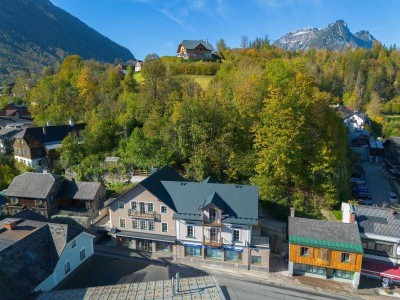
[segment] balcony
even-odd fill
[[[203,244],[204,246],[217,247],[221,247],[222,243],[222,239],[219,239],[219,242],[218,239],[212,239],[204,237],[203,238]]]
[[[222,223],[220,219],[207,219],[209,220],[203,219],[202,225],[204,226],[215,227],[221,227],[222,225]]]
[[[137,210],[128,209],[128,215],[131,217],[147,219],[155,220],[156,219],[160,219],[160,214],[156,212],[146,212],[144,213]]]

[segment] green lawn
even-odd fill
[[[211,80],[214,76],[210,75],[188,75],[188,77],[193,79],[205,90],[207,89]]]

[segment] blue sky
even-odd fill
[[[143,59],[148,53],[156,53],[160,55],[175,55],[178,44],[184,39],[207,39],[214,45],[219,38],[224,38],[229,47],[239,47],[241,36],[246,35],[252,40],[257,37],[262,37],[266,35],[273,41],[290,31],[306,27],[313,27],[322,28],[335,21],[341,19],[347,23],[350,30],[354,33],[363,29],[369,30],[372,35],[386,45],[400,45],[400,19],[397,15],[400,11],[400,1],[395,0],[243,0],[64,0],[51,0],[52,3],[77,17],[94,29],[118,43],[130,49],[136,58]]]

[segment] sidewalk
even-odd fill
[[[197,261],[194,263],[187,262],[183,263],[176,263],[171,256],[163,258],[155,258],[150,254],[109,246],[99,245],[95,245],[95,254],[116,258],[129,259],[143,262],[145,260],[152,264],[162,265],[167,267],[173,265],[180,266],[187,266],[202,270],[214,275],[216,273],[222,276],[228,275],[232,277],[239,278],[246,281],[256,282],[285,287],[291,287],[303,289],[311,291],[324,292],[329,294],[343,296],[350,299],[390,299],[389,297],[385,297],[377,294],[374,289],[368,289],[356,290],[348,284],[311,277],[303,276],[288,277],[287,266],[285,262],[276,255],[271,255],[271,273],[266,272],[245,270],[236,268],[232,269],[214,265],[207,264],[207,262]]]

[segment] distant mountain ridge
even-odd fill
[[[55,6],[48,0],[0,0],[1,5],[0,14],[0,77],[5,77],[16,70],[30,70],[36,72],[40,71],[44,66],[51,65],[59,61],[68,54],[77,54],[86,59],[93,59],[104,62],[113,62],[117,59],[126,60],[134,59],[133,55],[128,49],[117,44],[88,26],[77,18]]]
[[[374,41],[378,41],[367,31],[365,29],[354,34],[352,34],[343,20],[339,20],[330,24],[325,28],[321,29],[313,28],[306,28],[297,30],[289,33],[277,40],[274,44],[277,47],[287,50],[295,51],[300,50],[305,50],[313,48],[321,49],[342,50],[347,47],[354,48],[365,48],[369,49],[372,48]]]

